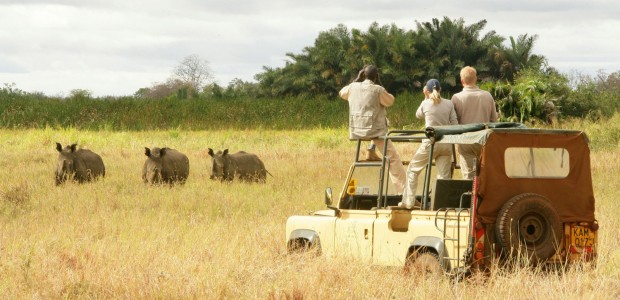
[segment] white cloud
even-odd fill
[[[319,33],[343,24],[350,28],[365,30],[375,21],[382,25],[393,24],[405,29],[416,29],[416,21],[425,22],[446,16],[452,19],[463,18],[467,24],[487,19],[486,31],[492,30],[505,37],[527,34],[539,36],[534,52],[546,56],[550,64],[562,71],[581,70],[591,73],[601,70],[616,71],[620,65],[620,44],[614,35],[619,25],[620,3],[610,0],[597,0],[581,2],[559,0],[543,1],[498,2],[487,0],[469,1],[466,6],[462,1],[451,0],[436,2],[398,0],[358,1],[253,1],[247,0],[209,1],[189,0],[167,1],[162,0],[142,1],[101,0],[97,1],[65,0],[13,0],[0,3],[0,40],[0,84],[15,82],[18,88],[29,91],[40,91],[51,95],[68,93],[71,89],[89,89],[96,95],[130,95],[142,87],[166,80],[175,66],[187,55],[196,54],[209,61],[217,81],[224,85],[234,78],[250,80],[266,66],[277,67],[284,65],[286,52],[300,53],[305,46],[312,46]]]

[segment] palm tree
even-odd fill
[[[487,44],[487,40],[495,37],[494,31],[481,38],[479,37],[487,22],[483,20],[473,24],[466,26],[463,19],[453,20],[445,17],[442,21],[433,18],[432,22],[417,23],[418,29],[416,36],[416,42],[417,58],[420,64],[425,71],[427,77],[431,77],[439,79],[444,84],[442,88],[451,93],[459,91],[459,74],[461,69],[467,65],[474,66],[482,73],[485,71],[484,64],[485,59],[488,52]]]

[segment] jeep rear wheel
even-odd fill
[[[439,260],[439,257],[436,253],[427,251],[426,252],[418,251],[414,251],[407,259],[405,265],[405,272],[408,274],[415,274],[424,276],[437,277],[443,275],[443,269]]]
[[[547,198],[541,195],[530,193],[526,193],[514,197],[503,205],[499,212],[496,222],[496,230],[500,244],[507,255],[512,258],[519,258],[525,256],[529,264],[536,264],[553,256],[559,246],[559,242],[562,238],[562,224],[559,216]]]

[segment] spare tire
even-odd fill
[[[498,239],[504,253],[512,258],[528,257],[526,262],[534,265],[548,259],[554,255],[559,247],[563,232],[562,223],[559,216],[547,198],[539,194],[525,193],[514,197],[504,204],[500,210],[496,222],[496,231]]]

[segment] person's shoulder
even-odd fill
[[[444,103],[447,105],[453,105],[453,101],[452,101],[448,99],[443,98],[441,99],[443,104]]]
[[[433,102],[430,98],[426,98],[421,101],[421,105],[429,105],[433,104]]]
[[[463,91],[456,93],[452,95],[451,100],[452,101],[458,101],[462,100],[460,98],[464,93],[464,91]]]

